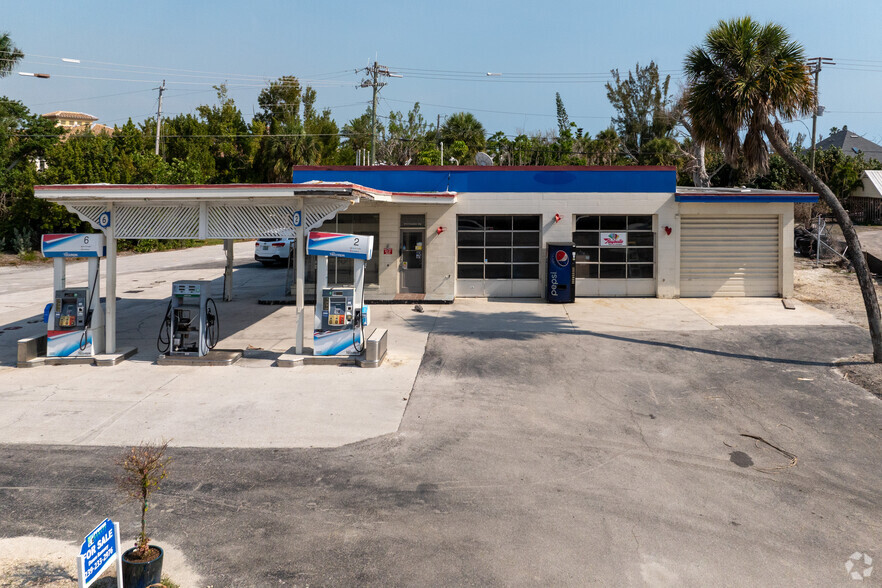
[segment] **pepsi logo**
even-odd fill
[[[563,268],[569,266],[569,256],[566,251],[562,250],[558,250],[555,254],[555,261],[558,266]]]

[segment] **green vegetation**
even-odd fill
[[[63,208],[34,198],[35,184],[119,183],[124,184],[264,183],[289,181],[294,165],[353,165],[358,151],[370,147],[370,110],[339,126],[328,109],[317,108],[317,91],[292,76],[283,76],[263,87],[257,98],[259,109],[249,121],[222,85],[216,86],[216,99],[194,111],[163,119],[159,155],[154,154],[156,120],[128,121],[111,134],[85,132],[64,136],[63,131],[19,102],[0,96],[0,250],[16,254],[37,248],[40,234],[52,232],[87,232],[93,229]],[[703,133],[688,106],[701,97],[693,93],[671,96],[668,77],[662,77],[655,62],[624,72],[613,70],[604,90],[616,113],[608,127],[592,136],[570,120],[563,97],[557,92],[547,106],[557,117],[557,126],[544,132],[511,134],[487,130],[473,113],[458,112],[436,122],[425,119],[417,102],[408,112],[391,112],[386,120],[377,120],[377,161],[389,165],[438,165],[442,164],[474,165],[477,151],[487,151],[496,165],[531,166],[570,165],[664,165],[677,167],[679,185],[737,186],[794,190],[814,190],[813,186],[776,152],[771,152],[750,127],[740,148]],[[882,169],[880,163],[847,156],[836,149],[816,154],[816,174],[843,203],[858,185],[864,169]],[[191,246],[193,242],[144,240],[119,243],[122,250],[143,251]],[[1,34],[0,49],[11,56],[0,70],[2,78],[23,55],[7,34]],[[791,153],[803,163],[811,156],[802,134],[788,141]],[[757,167],[746,155],[758,151],[765,162]],[[720,102],[719,109],[734,106]]]

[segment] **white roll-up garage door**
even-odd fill
[[[711,216],[681,216],[680,297],[708,297],[779,296],[779,221],[777,216]]]

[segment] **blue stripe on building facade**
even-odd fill
[[[448,168],[428,169],[380,168],[370,169],[302,169],[294,168],[292,183],[303,183],[316,180],[327,182],[349,182],[371,188],[391,192],[403,192],[512,193],[674,193],[676,189],[676,172],[672,169],[562,169],[551,170],[490,168],[483,170]]]
[[[813,203],[818,202],[818,195],[734,195],[678,195],[674,198],[677,202],[688,203]]]

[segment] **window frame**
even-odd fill
[[[574,214],[572,237],[575,246],[574,250],[576,279],[616,280],[657,279],[658,246],[655,214]],[[612,231],[621,231],[627,234],[628,243],[621,247],[600,247],[600,234]],[[651,236],[651,245],[639,244],[631,244],[631,234],[643,237],[647,235]],[[635,252],[634,258],[644,251],[652,251],[652,261],[632,260],[632,252]],[[634,224],[648,225],[648,229],[644,228],[632,229],[628,227]],[[644,274],[651,267],[650,276],[630,277],[634,274]],[[621,229],[603,229],[604,226],[625,226]],[[589,228],[576,229],[581,224]],[[592,255],[592,259],[585,259],[585,255]]]
[[[542,218],[542,214],[509,215],[491,214],[462,214],[456,216],[457,228],[456,253],[456,279],[493,280],[541,280]],[[536,261],[516,261],[526,256],[525,251],[535,252]],[[460,254],[471,253],[470,261],[463,261]],[[481,252],[480,257],[481,261],[474,261],[477,250]],[[465,236],[471,242],[462,244],[461,240]],[[469,229],[469,223],[474,223],[474,227]],[[480,266],[480,278],[477,270]],[[531,277],[514,277],[526,275]],[[499,261],[488,261],[495,258]],[[528,241],[533,244],[523,244]]]

